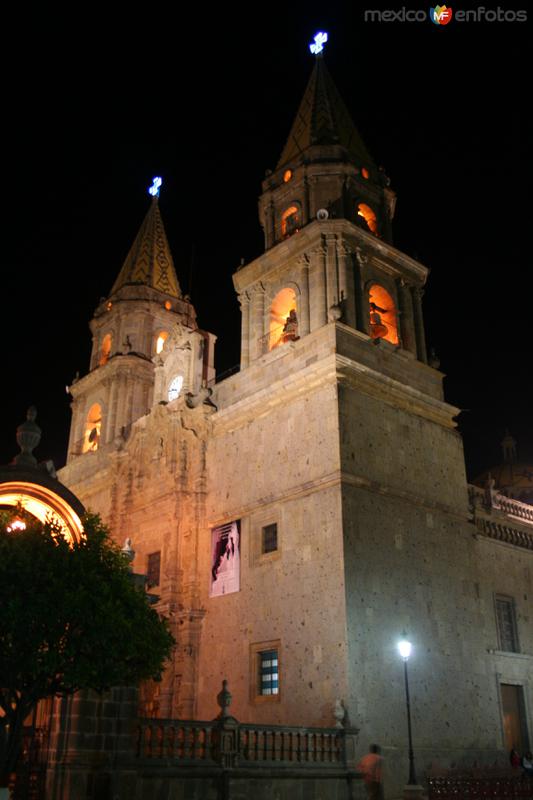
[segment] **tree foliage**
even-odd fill
[[[174,641],[167,625],[150,606],[146,593],[135,585],[127,562],[98,517],[88,514],[83,521],[85,536],[79,543],[70,543],[57,525],[41,522],[19,510],[15,513],[3,512],[0,516],[0,770],[4,777],[13,767],[19,746],[23,722],[39,700],[49,696],[69,694],[87,688],[101,690],[118,685],[134,685],[145,679],[160,679],[164,661],[169,657]],[[23,521],[26,527],[9,530],[15,517]]]

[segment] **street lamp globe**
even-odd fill
[[[401,657],[406,661],[410,656],[412,649],[412,644],[408,640],[404,638],[398,644],[398,649]]]

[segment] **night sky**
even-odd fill
[[[247,9],[226,4],[214,12],[205,4],[177,22],[166,7],[150,4],[136,20],[130,5],[119,24],[91,7],[82,22],[43,11],[5,29],[3,105],[2,332],[4,368],[0,462],[8,462],[17,451],[14,432],[33,402],[44,435],[36,456],[64,464],[70,420],[69,398],[64,389],[77,371],[86,374],[90,350],[88,322],[99,300],[109,292],[151,201],[146,191],[154,175],[163,175],[160,206],[183,292],[190,291],[201,326],[217,334],[217,370],[221,373],[239,362],[240,313],[230,278],[242,258],[248,262],[263,251],[263,238],[257,215],[257,200],[265,170],[276,165],[313,66],[307,43],[319,28],[330,32],[326,63],[371,154],[384,167],[398,196],[394,245],[431,268],[424,304],[427,339],[440,356],[447,400],[464,410],[459,417],[470,477],[501,460],[499,443],[507,427],[517,439],[520,459],[533,461],[532,396],[530,335],[532,272],[525,255],[531,171],[526,128],[529,89],[527,25],[518,23],[376,23],[364,22],[364,8],[402,8],[397,5],[325,3],[319,4],[258,4]]]

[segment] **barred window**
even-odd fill
[[[279,694],[279,675],[278,652],[277,650],[260,651],[258,655],[259,677],[259,694],[264,696],[275,695]]]
[[[160,550],[159,552],[152,553],[148,555],[147,566],[147,584],[148,588],[159,586],[160,582],[161,554]]]
[[[264,554],[276,551],[278,547],[277,542],[277,523],[273,523],[262,527],[262,553]]]
[[[498,636],[498,645],[500,650],[510,652],[519,652],[516,622],[514,600],[510,597],[498,596],[495,598],[496,612],[496,617]]]

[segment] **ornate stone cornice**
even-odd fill
[[[337,354],[337,372],[339,381],[348,386],[352,386],[368,395],[395,407],[400,408],[432,421],[444,427],[455,429],[456,425],[454,418],[459,414],[460,409],[431,396],[372,369],[367,365]]]
[[[69,386],[70,393],[74,399],[84,395],[99,386],[106,387],[112,382],[116,381],[119,376],[129,377],[134,375],[136,380],[142,380],[149,383],[153,378],[153,366],[151,360],[138,356],[134,353],[126,355],[116,354],[104,365],[93,370]]]

